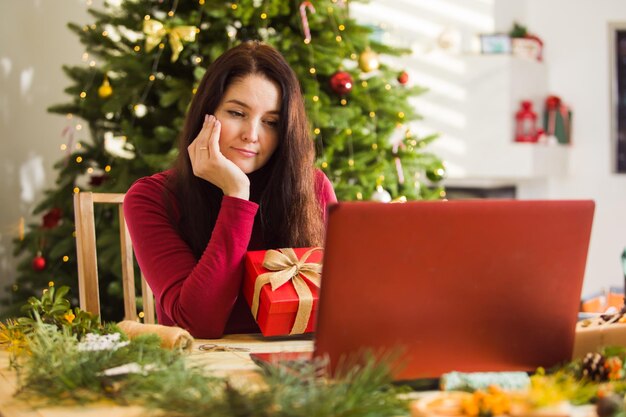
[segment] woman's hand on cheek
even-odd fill
[[[210,182],[218,187],[223,191],[224,195],[245,199],[249,199],[249,190],[250,186],[249,179],[240,168],[222,154],[219,148],[219,141],[221,125],[219,121],[213,116],[206,115],[202,129],[198,135],[188,147],[188,151],[194,174],[198,177]]]

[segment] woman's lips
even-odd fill
[[[256,152],[240,148],[232,148],[236,151],[245,157],[253,157],[257,155],[257,153]]]

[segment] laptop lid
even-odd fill
[[[402,364],[395,374],[395,379],[435,378],[448,371],[533,371],[539,366],[548,367],[571,359],[578,311],[594,209],[594,201],[465,200],[390,204],[367,202],[344,202],[332,206],[329,211],[315,343],[315,356],[328,356],[333,369],[344,357],[370,349],[377,352],[401,351]]]

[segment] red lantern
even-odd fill
[[[332,75],[329,81],[330,87],[335,94],[344,95],[348,93],[352,90],[353,84],[353,80],[351,76],[348,72],[342,71],[338,71]]]
[[[533,110],[531,101],[525,100],[521,102],[521,109],[515,114],[516,124],[515,142],[537,142],[538,138],[536,124],[537,126],[537,115]]]

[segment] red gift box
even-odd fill
[[[247,301],[264,336],[272,336],[307,333],[314,330],[318,299],[321,265],[324,251],[320,248],[288,248],[279,250],[257,251],[247,252],[245,263],[246,273],[244,278],[243,291]]]

